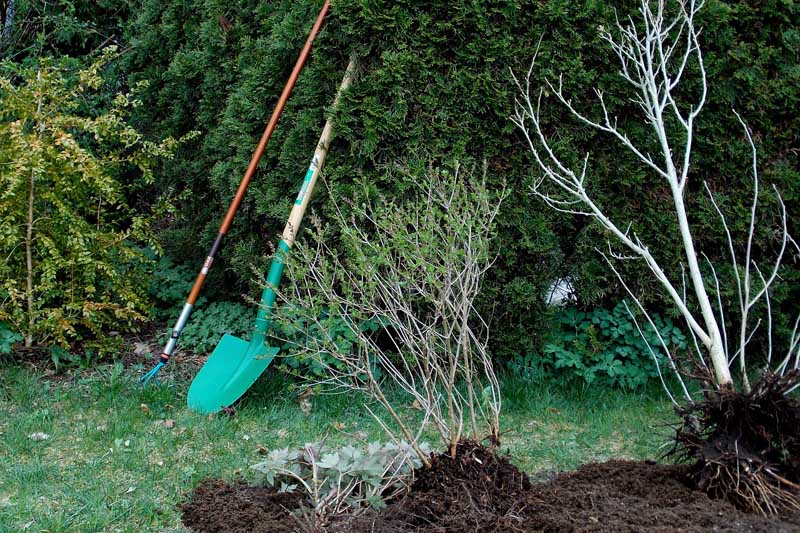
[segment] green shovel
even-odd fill
[[[266,338],[276,298],[275,288],[279,285],[287,256],[293,244],[318,176],[326,158],[332,134],[332,122],[329,118],[325,125],[313,157],[285,227],[267,276],[267,285],[262,294],[260,305],[256,318],[253,337],[249,342],[229,334],[225,334],[191,384],[188,395],[188,406],[198,413],[215,413],[232,404],[246,392],[271,362],[280,349],[266,345]],[[355,67],[355,62],[351,60],[334,101],[334,108],[341,94],[350,85]]]

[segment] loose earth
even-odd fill
[[[502,532],[569,531],[795,532],[800,530],[800,513],[770,517],[742,512],[725,500],[711,499],[704,493],[689,488],[687,467],[641,462],[616,461],[586,464],[576,471],[562,474],[545,483],[534,484],[507,459],[486,448],[470,443],[461,443],[455,461],[445,454],[435,458],[432,468],[420,472],[408,495],[390,503],[379,512],[367,512],[356,517],[346,516],[332,517],[324,526],[325,532]],[[198,486],[181,507],[185,526],[196,532],[284,532],[303,531],[302,495],[278,493],[274,489],[247,485],[242,482],[230,484],[217,480],[207,480]]]

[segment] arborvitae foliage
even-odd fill
[[[501,355],[536,348],[546,314],[541,295],[556,275],[573,275],[582,304],[609,303],[621,292],[593,248],[604,245],[605,237],[583,219],[560,220],[524,192],[534,172],[527,149],[509,121],[515,97],[508,70],[525,71],[541,38],[535,78],[563,75],[564,89],[591,112],[595,87],[623,96],[613,57],[600,40],[600,27],[614,22],[614,7],[622,18],[635,3],[600,0],[483,1],[337,0],[272,140],[209,285],[236,288],[252,279],[251,265],[263,268],[307,163],[349,53],[361,56],[360,81],[345,95],[336,113],[337,137],[326,166],[326,183],[336,197],[351,197],[353,183],[362,178],[385,194],[402,195],[408,190],[406,177],[429,164],[455,161],[483,168],[491,185],[505,181],[517,191],[502,207],[497,266],[486,286],[483,315],[492,319],[495,352]],[[125,60],[130,79],[152,81],[137,119],[141,127],[162,135],[179,135],[195,128],[203,133],[189,150],[183,150],[160,177],[165,184],[193,191],[182,208],[186,219],[167,234],[171,254],[196,261],[204,254],[322,1],[188,0],[138,0],[126,30],[131,50]],[[736,108],[757,134],[763,180],[778,185],[793,219],[797,213],[800,178],[798,167],[800,9],[795,3],[770,0],[759,2],[709,0],[702,17],[704,53],[710,79],[710,99],[699,123],[693,188],[707,180],[735,224],[734,237],[744,234],[751,191],[747,173],[749,153],[731,108]],[[549,124],[561,124],[558,144],[579,156],[591,149],[599,201],[612,215],[635,220],[635,229],[659,250],[659,259],[673,269],[680,269],[670,210],[662,208],[669,195],[642,196],[643,184],[655,178],[606,140],[570,119],[562,108],[545,109]],[[699,244],[718,263],[725,263],[725,240],[710,204],[698,193],[692,211]],[[606,100],[632,138],[640,139],[646,126],[631,120],[634,104],[622,98]],[[324,217],[331,207],[322,186],[313,207]],[[773,307],[791,308],[792,294],[778,295]],[[657,298],[656,286],[634,287],[648,299]],[[784,276],[798,279],[796,259],[788,262]],[[771,254],[770,235],[762,235],[760,255]]]
[[[130,2],[123,0],[0,0],[0,21],[2,25],[0,39],[0,57],[17,61],[44,55],[67,56],[76,57],[99,52],[103,47],[120,44],[122,24],[128,18]]]

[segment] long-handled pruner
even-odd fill
[[[223,240],[244,197],[248,186],[266,147],[273,133],[285,105],[310,53],[312,44],[321,27],[330,5],[330,0],[325,0],[291,74],[276,105],[266,128],[251,158],[250,162],[220,227],[216,238],[205,260],[169,338],[156,365],[140,379],[140,384],[145,385],[151,381],[158,382],[157,376],[161,368],[167,363],[174,352],[180,335],[188,320],[216,255],[220,248]]]
[[[253,337],[249,342],[229,334],[225,334],[191,384],[188,394],[188,405],[193,410],[202,413],[213,413],[229,406],[245,393],[271,362],[280,349],[266,345],[266,337],[276,298],[275,290],[279,284],[288,254],[294,242],[319,174],[323,166],[329,149],[333,128],[332,119],[328,118],[284,229],[268,273],[266,286],[262,294],[259,309],[257,313]],[[335,109],[340,95],[350,84],[356,67],[352,59],[333,103]]]

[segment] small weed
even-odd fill
[[[5,321],[0,321],[0,356],[11,353],[12,348],[14,344],[23,340],[22,335],[14,331],[9,323]]]

